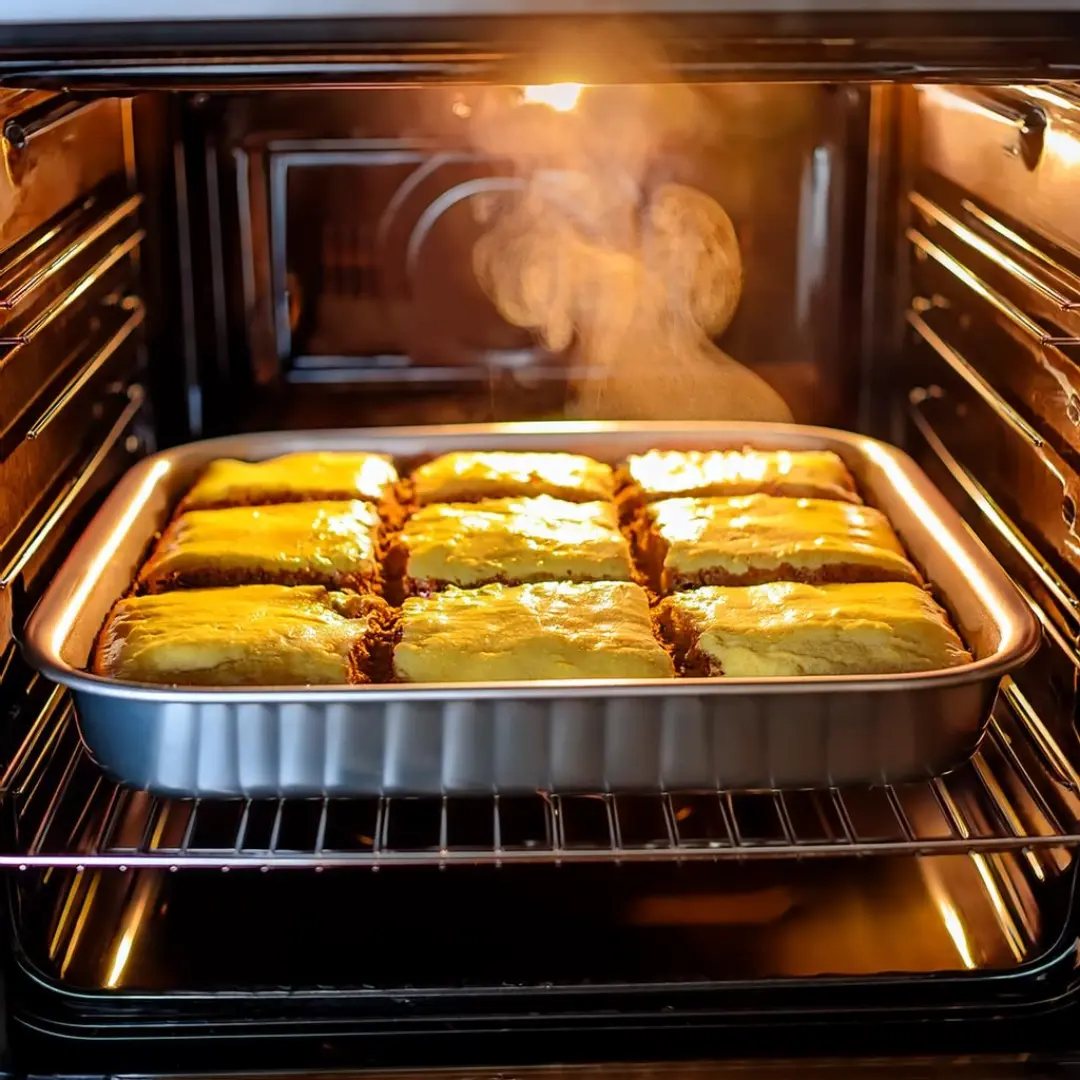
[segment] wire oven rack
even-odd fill
[[[81,744],[67,692],[54,687],[5,782],[12,841],[0,854],[0,865],[92,867],[313,868],[364,866],[699,860],[991,852],[1059,848],[1080,842],[1080,785],[1066,758],[1057,750],[1017,687],[1007,681],[980,752],[956,773],[917,784],[817,791],[701,792],[635,796],[594,795],[420,799],[210,800],[164,799],[117,785],[104,777]]]

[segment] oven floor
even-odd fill
[[[34,968],[74,990],[214,991],[228,988],[369,989],[657,984],[831,975],[1009,969],[1036,953],[1042,933],[1033,903],[1017,907],[1018,891],[998,889],[974,860],[965,857],[718,864],[361,870],[309,873],[107,871],[20,877],[21,947]]]

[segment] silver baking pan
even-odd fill
[[[802,787],[915,780],[944,773],[970,757],[983,734],[1000,677],[1028,659],[1038,645],[1038,627],[1022,596],[950,505],[906,455],[878,441],[835,430],[772,424],[570,424],[560,423],[244,435],[190,444],[144,459],[123,478],[75,547],[26,627],[23,649],[33,666],[73,690],[82,737],[101,767],[116,780],[161,794],[249,797],[396,794],[645,791],[685,789]],[[830,449],[842,456],[867,500],[886,513],[973,653],[976,662],[964,668],[903,676],[547,682],[239,689],[178,688],[117,682],[84,671],[97,634],[113,603],[127,591],[153,539],[199,471],[213,458],[231,456],[255,460],[290,451],[318,449],[374,450],[392,453],[404,469],[414,458],[460,448],[570,449],[613,463],[647,448],[743,448]]]

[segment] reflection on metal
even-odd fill
[[[129,402],[108,433],[99,448],[84,466],[71,486],[43,519],[30,538],[0,575],[0,592],[10,591],[14,584],[45,546],[54,540],[56,531],[61,527],[70,509],[78,503],[84,491],[92,486],[99,471],[123,439],[129,435],[133,423],[142,409],[145,396],[141,387],[133,386],[128,390]],[[7,774],[0,783],[0,794],[6,788]]]
[[[324,168],[334,166],[375,166],[422,165],[429,155],[423,149],[385,148],[385,140],[354,140],[351,148],[344,148],[344,143],[333,144],[335,149],[312,147],[307,149],[283,151],[275,143],[270,161],[270,225],[271,257],[274,297],[274,313],[278,355],[281,360],[287,360],[293,352],[292,331],[289,307],[287,229],[289,219],[288,204],[288,172],[294,168]]]
[[[1078,306],[1075,297],[1065,295],[1058,289],[1044,281],[1010,256],[979,236],[941,208],[917,192],[909,193],[910,202],[933,224],[942,226],[955,236],[1006,272],[1039,294],[1062,312],[1066,312]],[[1005,238],[1010,238],[1017,235],[988,215],[974,207],[970,200],[965,200],[965,208]],[[1017,236],[1017,241],[1032,252],[1037,250]],[[1058,265],[1058,272],[1066,276],[1068,272]]]
[[[1074,624],[1080,625],[1080,600],[1060,575],[1027,539],[973,475],[954,457],[919,407],[917,391],[909,411],[912,422],[946,469],[1012,550],[1018,555],[1060,605],[1063,611]]]
[[[1080,251],[1080,229],[1077,225],[1075,187],[1076,169],[1080,161],[1080,104],[1071,94],[1056,87],[1015,85],[990,92],[977,87],[919,86],[919,125],[920,155],[924,166],[964,189],[973,201],[1006,209],[1010,217],[1073,252]],[[1041,125],[1038,157],[1024,151],[1023,128],[1034,117]]]
[[[978,966],[963,918],[957,910],[954,902],[931,863],[922,869],[932,901],[938,909],[947,933],[955,948],[958,956],[965,969],[974,970]]]
[[[822,145],[814,148],[806,163],[802,179],[798,220],[799,237],[797,246],[796,293],[795,316],[800,327],[807,327],[811,321],[813,305],[817,302],[828,264],[829,207],[835,173],[829,146]]]
[[[1058,278],[1065,281],[1076,280],[1074,274],[1057,261],[968,199],[963,199],[961,204],[965,211],[988,228],[993,230],[1009,243],[1019,248],[1031,258],[1041,263]],[[1066,296],[1043,282],[1037,287],[1051,300],[1060,306],[1063,311],[1069,311],[1080,307],[1076,286],[1072,287],[1072,296]]]
[[[1027,852],[1080,844],[1080,823],[1062,816],[1054,778],[1029,771],[1017,755],[1013,740],[1030,737],[1029,716],[1011,711],[1009,696],[1001,699],[988,735],[974,760],[948,776],[925,783],[868,789],[742,793],[724,792],[631,797],[599,795],[474,799],[169,800],[125,789],[104,780],[81,745],[69,707],[61,720],[34,729],[7,781],[15,794],[23,846],[18,853],[0,855],[0,865],[91,867],[221,867],[278,868],[479,864],[749,860],[815,856]],[[32,791],[49,790],[47,803],[29,797]],[[1044,727],[1039,738],[1053,742]]]
[[[137,938],[149,916],[158,894],[158,877],[152,874],[143,874],[137,879],[134,896],[127,906],[119,938],[116,943],[105,982],[106,988],[115,989],[121,985],[127,967]]]
[[[1065,336],[1056,336],[1049,333],[1012,304],[999,293],[992,289],[949,253],[935,244],[915,228],[908,228],[905,236],[919,251],[932,258],[1039,343],[1056,346],[1069,346],[1080,345],[1080,338]]]
[[[59,966],[59,971],[61,978],[65,976],[76,954],[81,939],[86,930],[96,895],[101,883],[101,871],[91,872],[88,878],[88,884],[79,903],[74,921],[74,926],[68,938],[63,958]]]
[[[173,170],[176,187],[176,202],[181,311],[182,315],[182,354],[184,358],[185,387],[187,402],[187,425],[192,437],[197,437],[203,430],[203,399],[199,361],[199,343],[196,329],[194,267],[192,245],[192,229],[185,147],[180,139],[173,145]]]
[[[43,234],[27,251],[21,253],[17,261],[0,269],[0,309],[12,309],[48,281],[125,218],[134,213],[143,201],[143,195],[134,195],[102,216],[97,218],[52,260],[20,279],[23,266],[31,262],[33,255],[59,236],[82,215],[84,210],[93,208],[92,200],[72,213]],[[8,287],[8,280],[18,283]]]
[[[71,98],[50,99],[41,105],[21,113],[17,117],[10,119],[3,125],[2,134],[4,141],[16,150],[23,151],[29,147],[32,141],[48,133],[79,114],[95,106],[97,102],[93,100],[88,101]]]
[[[141,301],[136,297],[128,297],[129,309],[132,313],[120,328],[90,359],[68,384],[27,432],[26,439],[38,439],[46,429],[77,396],[145,320],[145,310]]]
[[[915,330],[953,370],[965,380],[994,412],[1015,431],[1037,449],[1043,448],[1044,441],[1037,431],[1010,405],[1001,397],[991,384],[984,379],[975,367],[950,346],[931,328],[917,311],[912,309],[907,312],[907,321]]]
[[[145,237],[145,230],[139,229],[117,245],[80,278],[78,282],[47,307],[30,323],[15,335],[0,338],[0,347],[9,347],[10,351],[5,359],[9,358],[16,349],[29,343],[92,287],[106,272],[135,250]]]
[[[971,857],[982,880],[988,896],[999,917],[1000,924],[1006,932],[1008,942],[1014,956],[1018,962],[1023,959],[1026,951],[1024,941],[1012,918],[990,869],[988,858],[979,854],[973,854]],[[1029,857],[1033,853],[1028,852]]]

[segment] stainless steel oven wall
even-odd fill
[[[908,136],[914,155],[903,199],[902,250],[907,329],[897,405],[905,415],[912,449],[1028,594],[1044,626],[1044,648],[1037,661],[1018,674],[1015,687],[1072,757],[1077,749],[1075,726],[1080,624],[1080,545],[1077,530],[1080,471],[1080,219],[1075,211],[1080,150],[1080,91],[1074,84],[986,89],[928,86],[909,91]]]
[[[197,358],[204,391],[203,432],[236,427],[235,386],[248,388],[257,418],[250,426],[346,426],[432,420],[494,420],[561,415],[568,375],[583,375],[577,353],[547,354],[530,333],[507,324],[481,290],[472,271],[471,247],[483,228],[476,211],[485,196],[521,184],[512,161],[479,152],[469,138],[469,118],[482,89],[451,85],[442,87],[187,96],[181,100],[177,148],[185,166],[177,184],[190,282],[181,289],[189,354]],[[787,398],[799,420],[852,426],[855,419],[862,225],[869,94],[865,89],[826,84],[795,86],[734,83],[694,86],[703,122],[693,140],[668,141],[647,165],[647,183],[684,182],[715,196],[735,222],[745,264],[745,286],[734,322],[718,342],[725,351],[761,374]]]
[[[143,332],[146,310],[137,284],[144,232],[140,218],[142,199],[134,187],[130,107],[117,100],[86,101],[48,93],[0,91],[0,649],[5,655],[42,586],[66,551],[69,531],[79,527],[92,503],[145,447],[150,437],[142,406]]]

